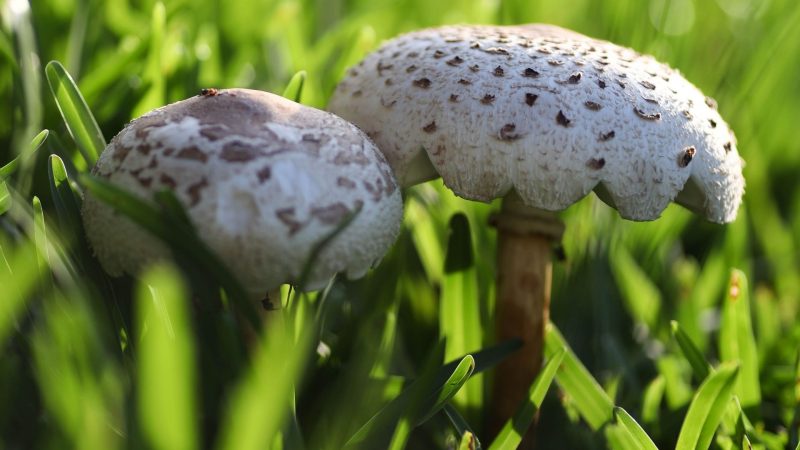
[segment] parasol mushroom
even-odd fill
[[[635,51],[554,26],[537,24],[517,26],[449,26],[412,32],[390,40],[351,69],[337,87],[328,109],[361,127],[382,149],[403,187],[442,176],[445,185],[463,198],[487,202],[502,198],[502,209],[492,220],[498,231],[498,245],[496,330],[498,339],[521,337],[526,344],[521,351],[498,367],[494,381],[490,429],[496,430],[512,415],[541,366],[544,329],[549,314],[552,243],[559,241],[564,227],[554,211],[563,210],[592,191],[628,220],[655,220],[673,200],[719,224],[734,220],[745,188],[734,135],[717,111],[716,103],[687,81],[678,71]]]

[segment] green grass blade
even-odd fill
[[[622,407],[614,407],[614,416],[617,422],[630,436],[637,444],[638,448],[641,450],[658,450],[658,449],[649,436],[635,420]]]
[[[297,340],[283,319],[271,322],[255,348],[250,369],[233,391],[220,435],[220,439],[217,448],[224,450],[258,450],[270,447],[290,416],[293,391],[293,386],[298,383],[311,354],[310,345],[312,341],[310,331],[314,326],[304,317],[302,332]]]
[[[47,65],[45,70],[49,86],[59,110],[69,132],[76,144],[81,154],[89,166],[93,166],[99,155],[106,146],[105,140],[94,117],[72,78],[63,66],[57,61],[51,61]]]
[[[616,246],[614,251],[609,258],[613,274],[629,312],[635,320],[644,324],[651,330],[656,330],[662,303],[660,292],[642,269],[624,247]]]
[[[47,236],[47,231],[44,213],[42,207],[41,200],[35,195],[32,201],[34,225],[34,241],[36,249],[37,263],[40,279],[45,280],[49,278],[50,268],[49,244]],[[52,283],[48,281],[47,285],[52,288]]]
[[[679,434],[676,450],[704,450],[709,448],[714,434],[719,425],[732,394],[739,368],[735,365],[726,364],[710,375],[701,385],[697,391],[690,405]]]
[[[613,418],[613,402],[599,384],[580,361],[568,345],[554,324],[550,323],[546,326],[545,351],[547,357],[551,358],[558,352],[565,348],[564,358],[556,377],[556,381],[571,398],[581,415],[593,430],[598,430]]]
[[[7,186],[4,181],[0,181],[0,215],[4,214],[10,210],[12,205],[12,198]]]
[[[475,359],[470,355],[465,355],[450,376],[440,388],[433,403],[419,414],[420,418],[418,419],[417,424],[424,423],[445,406],[448,401],[461,390],[464,385],[473,373],[475,368]]]
[[[150,39],[147,64],[142,76],[143,84],[147,86],[146,90],[142,95],[132,112],[133,117],[138,117],[152,110],[165,104],[166,85],[163,70],[163,59],[166,22],[166,8],[161,1],[154,4],[151,18]]]
[[[50,155],[48,162],[48,174],[51,196],[61,228],[62,232],[71,237],[78,233],[82,233],[82,228],[80,215],[81,201],[80,195],[73,188],[65,165],[62,159],[56,155]]]
[[[194,346],[187,303],[187,295],[179,273],[169,266],[154,266],[143,275],[137,296],[137,335],[139,340],[138,355],[138,419],[145,438],[153,449],[168,450],[189,450],[197,448],[197,402],[195,398],[195,378]]]
[[[304,69],[294,74],[288,83],[283,93],[283,97],[298,103],[300,103],[307,76],[307,73]]]
[[[647,386],[644,391],[642,402],[642,420],[646,423],[655,423],[658,421],[660,414],[660,406],[664,396],[666,380],[662,375],[657,375]]]
[[[36,250],[32,243],[25,242],[12,251],[8,245],[4,248],[0,245],[0,288],[0,347],[5,342],[14,327],[19,316],[25,308],[31,291],[35,288],[39,271],[36,259]]]
[[[478,440],[474,433],[468,431],[463,433],[459,445],[458,450],[479,450],[480,448]]]
[[[35,136],[30,145],[23,154],[19,155],[11,161],[0,168],[0,181],[3,181],[9,178],[19,167],[23,163],[33,156],[46,140],[49,135],[49,130],[43,130]]]
[[[480,303],[476,270],[474,264],[469,223],[466,215],[459,213],[452,216],[450,223],[450,232],[440,295],[440,337],[446,340],[445,358],[449,360],[477,350],[482,346],[482,334],[475,331],[482,329],[480,317]],[[461,390],[454,400],[455,404],[471,417],[476,414],[483,401],[482,375],[469,382],[465,389]]]
[[[759,376],[759,365],[757,349],[751,319],[749,300],[749,293],[747,279],[743,272],[734,269],[731,275],[728,291],[722,309],[722,316],[719,339],[719,350],[722,361],[729,362],[738,362],[740,369],[740,375],[736,384],[735,392],[745,410],[751,411],[761,405],[761,394]]]
[[[696,380],[700,382],[704,381],[711,370],[711,366],[704,357],[702,353],[689,336],[681,327],[677,321],[671,321],[670,323],[672,336],[678,344],[679,348],[691,367]]]
[[[540,407],[549,388],[566,354],[567,350],[563,349],[554,353],[548,360],[530,387],[527,398],[517,410],[512,418],[507,421],[489,448],[489,450],[512,450],[517,448],[534,419],[536,412]]]
[[[482,448],[481,444],[473,429],[465,419],[451,403],[449,403],[444,406],[443,410],[446,416],[456,431],[457,435],[462,436],[462,443],[463,441],[463,437],[468,434],[472,436],[471,441],[471,448],[478,450]]]
[[[445,259],[442,242],[437,235],[435,222],[423,201],[411,196],[406,204],[405,226],[409,229],[412,239],[428,278],[430,282],[439,282],[443,275],[442,271]]]

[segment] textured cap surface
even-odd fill
[[[404,187],[442,175],[445,184],[461,197],[484,201],[505,196],[513,187],[527,205],[548,210],[563,210],[593,189],[627,219],[654,220],[674,200],[718,223],[734,220],[744,189],[741,160],[737,152],[735,137],[716,109],[716,104],[673,69],[635,51],[549,25],[505,26],[451,26],[412,32],[389,41],[350,70],[333,95],[328,109],[360,126],[383,151]]]
[[[114,138],[102,154],[93,172],[148,200],[156,190],[172,189],[187,211],[201,238],[217,253],[250,292],[261,295],[283,283],[296,282],[314,245],[333,231],[353,210],[360,210],[354,221],[320,253],[307,288],[319,288],[336,272],[345,272],[351,277],[361,276],[385,253],[398,234],[402,215],[402,199],[388,163],[367,137],[353,125],[329,113],[306,107],[272,94],[257,91],[236,89],[216,91],[165,106],[131,122]],[[134,273],[149,260],[164,256],[167,250],[151,236],[88,194],[84,202],[83,215],[87,235],[103,267],[111,274]]]

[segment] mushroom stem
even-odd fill
[[[552,269],[551,255],[553,242],[560,241],[564,226],[555,213],[525,206],[515,192],[504,197],[501,212],[492,217],[492,223],[498,230],[498,242],[497,297],[495,311],[495,332],[498,341],[521,339],[524,346],[496,368],[490,406],[489,430],[494,436],[515,412],[527,396],[528,389],[540,370],[543,358],[544,330],[549,317]],[[526,435],[520,448],[532,448],[533,427]]]

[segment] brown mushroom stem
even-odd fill
[[[560,241],[564,226],[555,213],[525,206],[516,194],[512,193],[504,198],[501,212],[493,216],[492,223],[498,230],[498,242],[497,297],[495,309],[495,329],[498,342],[516,338],[523,340],[523,347],[496,368],[490,406],[489,430],[492,435],[496,434],[519,407],[541,367],[543,358],[544,330],[549,317],[552,269],[552,243]],[[532,448],[532,427],[528,432],[520,448]]]

